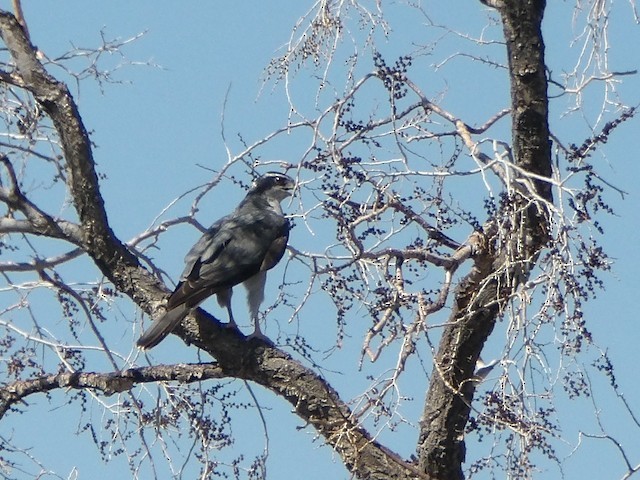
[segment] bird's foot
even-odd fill
[[[266,343],[271,346],[275,345],[273,341],[259,330],[260,329],[256,329],[253,333],[248,336],[247,335],[247,340],[252,341],[250,340],[257,339],[258,339]]]
[[[239,330],[237,323],[233,320],[231,320],[225,324],[222,324],[222,327],[226,329],[230,329]]]

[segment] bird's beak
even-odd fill
[[[288,183],[285,189],[289,195],[293,196],[295,192],[295,187],[296,187],[295,183]]]

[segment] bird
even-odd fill
[[[491,371],[500,361],[499,359],[494,359],[487,363],[486,364],[480,356],[476,362],[474,374],[473,379],[479,383],[483,381],[488,375]]]
[[[290,223],[283,213],[281,202],[293,194],[295,183],[291,177],[277,172],[267,172],[255,180],[244,198],[233,212],[215,222],[189,251],[185,258],[185,267],[179,282],[167,301],[166,310],[136,342],[141,349],[152,348],[162,341],[187,315],[207,298],[215,294],[219,305],[227,309],[229,320],[228,327],[237,328],[231,308],[232,288],[242,282],[247,291],[247,300],[250,316],[254,324],[254,332],[251,336],[269,340],[261,332],[258,319],[259,308],[264,298],[267,271],[274,267],[283,257],[289,238]]]

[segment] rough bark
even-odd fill
[[[520,283],[525,281],[532,265],[547,239],[546,222],[543,211],[535,206],[526,206],[525,192],[516,193],[507,213],[504,208],[483,226],[484,243],[475,255],[473,269],[461,282],[456,292],[453,310],[443,334],[436,358],[434,371],[426,398],[418,442],[418,456],[421,471],[428,472],[435,478],[450,480],[463,478],[462,465],[465,459],[464,429],[468,420],[474,393],[472,378],[476,362],[487,338],[493,329],[502,304]],[[506,42],[511,83],[511,100],[513,161],[525,170],[542,177],[551,177],[551,159],[549,139],[547,85],[544,60],[544,48],[541,26],[545,5],[544,0],[508,0],[489,3],[500,12]],[[552,201],[550,184],[535,178],[532,182],[535,193],[545,201]],[[507,244],[498,244],[495,233],[506,225],[510,225],[512,237]],[[510,221],[506,223],[498,217],[510,216]]]
[[[225,376],[219,366],[214,364],[175,364],[127,369],[121,372],[102,373],[84,372],[66,372],[38,377],[31,379],[16,381],[0,388],[0,420],[12,406],[32,394],[43,393],[58,389],[88,389],[100,391],[107,396],[128,390],[136,384],[163,381],[178,381],[182,383],[189,383],[202,381],[215,378],[224,378]]]

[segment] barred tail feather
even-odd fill
[[[166,312],[162,317],[155,321],[147,331],[143,333],[141,337],[137,341],[138,348],[147,349],[152,348],[162,341],[187,315],[190,309],[183,304],[182,304]]]

